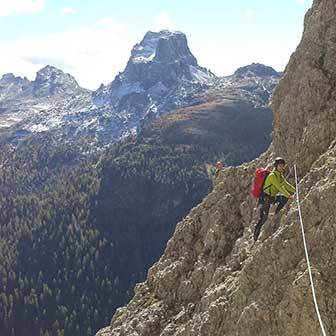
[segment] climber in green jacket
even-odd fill
[[[260,210],[260,217],[258,222],[256,225],[254,233],[254,240],[256,241],[260,233],[262,225],[265,223],[268,217],[270,206],[272,204],[278,204],[275,213],[274,224],[275,222],[274,231],[278,228],[280,221],[280,210],[285,206],[289,199],[292,199],[294,194],[296,190],[286,179],[283,174],[285,169],[286,163],[284,159],[279,157],[274,160],[274,168],[272,172],[266,177],[263,187],[263,195],[259,198]]]

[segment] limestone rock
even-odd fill
[[[274,94],[272,107],[274,111],[274,125],[273,138],[274,150],[292,161],[299,163],[301,175],[305,173],[311,165],[326,149],[334,138],[336,133],[336,115],[335,111],[336,99],[336,5],[334,0],[315,0],[313,5],[306,15],[304,33],[300,44],[287,65],[284,77],[278,86]]]
[[[49,65],[48,65],[43,68],[37,72],[35,81],[33,83],[33,92],[34,96],[39,97],[50,96],[50,95],[66,93],[67,94],[77,94],[84,90],[79,87],[79,86],[74,77],[69,74],[65,73],[61,70]]]

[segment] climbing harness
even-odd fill
[[[316,311],[320,325],[323,336],[326,336],[326,334],[323,323],[321,318],[317,301],[315,291],[313,280],[308,252],[307,247],[305,235],[303,223],[300,206],[299,191],[298,187],[297,174],[296,165],[294,165],[295,180],[296,186],[296,195],[298,210],[301,226],[303,240],[306,258],[307,264],[310,280],[313,297]]]

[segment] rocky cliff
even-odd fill
[[[169,112],[185,107],[207,102],[229,99],[236,102],[238,107],[243,103],[250,105],[252,110],[269,104],[269,98],[280,78],[279,74],[272,68],[259,64],[254,64],[241,68],[235,75],[224,77],[217,77],[207,69],[198,65],[197,60],[190,50],[184,33],[164,30],[159,32],[147,32],[141,42],[136,44],[133,48],[125,70],[119,73],[109,85],[102,85],[94,92],[79,87],[74,77],[52,66],[48,65],[38,71],[34,81],[8,74],[3,75],[0,81],[0,142],[11,142],[16,144],[28,136],[43,132],[51,133],[60,141],[75,141],[81,138],[90,138],[93,144],[104,146],[118,141],[130,135],[134,135],[149,121]],[[262,114],[257,118],[262,120],[261,125],[265,120]],[[266,119],[273,115],[268,108],[269,114]]]
[[[336,131],[336,115],[335,111],[336,101],[336,25],[335,21],[336,3],[330,0],[315,0],[313,5],[306,15],[304,34],[301,42],[296,51],[292,56],[287,66],[284,77],[278,87],[273,99],[273,105],[275,121],[273,134],[275,151],[281,153],[289,159],[298,162],[301,173],[305,173],[320,154],[324,152],[334,138]]]
[[[2,76],[0,80],[0,100],[4,99],[6,97],[10,96],[14,96],[31,94],[32,89],[31,87],[31,83],[25,76],[24,78],[15,76],[11,73],[7,73]]]
[[[335,95],[336,68],[335,63],[336,41],[336,3],[332,0],[315,0],[305,19],[305,28],[301,43],[291,58],[273,99],[274,121],[274,140],[268,151],[255,161],[237,168],[228,168],[222,172],[213,191],[179,223],[161,258],[148,272],[147,281],[136,286],[134,297],[127,306],[119,309],[114,315],[110,326],[98,332],[98,336],[199,336],[221,336],[225,335],[254,336],[288,336],[319,335],[320,331],[313,303],[295,202],[284,208],[280,228],[272,233],[272,215],[264,228],[260,241],[254,244],[251,237],[257,215],[256,205],[249,196],[250,183],[255,168],[270,163],[275,155],[282,154],[290,163],[297,162],[300,178],[301,208],[306,231],[307,241],[313,267],[313,274],[322,317],[328,335],[336,335],[336,298],[335,223],[336,211],[334,197],[336,189],[336,148]],[[248,198],[248,208],[243,207],[242,202]]]
[[[102,84],[99,89],[93,93],[93,103],[102,111],[107,110],[115,113],[114,122],[120,130],[118,136],[128,135],[131,129],[134,134],[141,121],[154,118],[162,114],[184,106],[192,105],[194,94],[202,92],[212,85],[217,77],[208,70],[199,66],[196,59],[189,49],[186,36],[181,32],[163,30],[159,32],[147,32],[141,42],[136,44],[133,48],[125,70],[117,75],[113,81],[106,86]]]
[[[33,93],[35,97],[41,97],[59,94],[74,95],[81,93],[86,90],[81,89],[74,77],[69,74],[65,73],[61,70],[49,65],[48,65],[43,68],[37,72],[35,81],[33,83]]]
[[[126,100],[136,94],[148,98],[147,107],[143,113],[152,105],[159,109],[162,108],[166,109],[169,107],[157,106],[163,103],[158,100],[166,99],[169,95],[179,96],[176,91],[186,86],[186,90],[199,91],[201,83],[211,85],[216,76],[206,69],[199,66],[196,59],[189,49],[186,36],[181,32],[172,32],[167,30],[163,30],[159,32],[147,32],[142,41],[134,46],[131,52],[131,56],[124,71],[115,77],[113,82],[106,86],[101,86],[93,95],[95,103],[102,104],[110,103],[119,109],[119,103],[121,99]],[[175,105],[177,103],[178,97],[175,97]]]

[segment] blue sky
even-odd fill
[[[9,72],[33,79],[37,70],[48,64],[54,65],[75,76],[81,86],[96,90],[100,83],[107,83],[113,80],[114,76],[125,67],[133,45],[141,40],[148,30],[156,31],[162,29],[180,30],[187,35],[189,46],[201,66],[209,67],[216,75],[229,75],[237,68],[257,61],[272,66],[279,71],[284,69],[291,54],[295,49],[300,40],[303,28],[303,19],[307,10],[312,4],[312,0],[210,0],[206,1],[176,0],[145,0],[141,1],[85,0],[0,0],[0,75]]]

